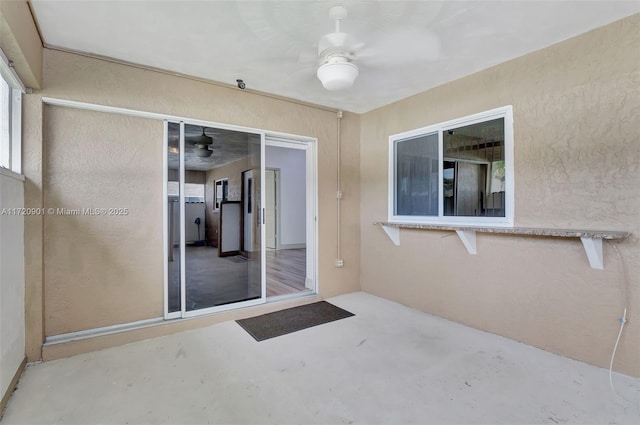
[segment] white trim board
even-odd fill
[[[128,331],[141,329],[166,323],[162,317],[148,319],[102,327],[67,333],[50,336],[45,338],[44,346],[67,343],[72,341],[102,336]]]
[[[24,182],[26,179],[24,175],[15,172],[11,170],[6,168],[0,167],[0,175],[3,175],[10,178]]]
[[[233,125],[210,121],[195,119],[181,116],[151,112],[133,109],[96,104],[92,103],[75,101],[50,97],[41,97],[42,101],[45,105],[66,107],[84,110],[109,113],[138,117],[158,120],[160,121],[164,120],[176,122],[185,122],[194,125],[209,127],[216,127],[221,129],[258,134],[263,134],[267,137],[292,142],[298,141],[305,142],[317,142],[317,138],[280,132],[264,130],[245,126]]]
[[[18,90],[22,93],[31,93],[31,89],[25,87],[17,73],[15,71],[12,62],[7,57],[2,49],[0,49],[0,75],[6,80],[10,87]]]

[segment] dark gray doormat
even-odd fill
[[[291,308],[246,319],[237,320],[236,322],[243,328],[257,341],[261,341],[294,332],[311,327],[353,316],[354,314],[338,307],[325,301],[321,301],[305,305]]]

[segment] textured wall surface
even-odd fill
[[[0,400],[4,399],[5,393],[8,389],[25,356],[24,348],[25,344],[24,275],[24,215],[11,214],[3,212],[0,216]],[[0,210],[22,208],[24,204],[24,182],[8,175],[0,174]]]
[[[41,359],[42,353],[42,344],[44,340],[44,325],[43,314],[44,308],[43,277],[43,231],[44,217],[40,215],[27,215],[25,219],[25,318],[26,336],[25,334],[27,361],[32,362]],[[43,104],[38,96],[26,95],[23,99],[23,144],[22,149],[23,173],[26,177],[24,188],[25,192],[24,196],[25,208],[43,208],[43,177],[42,173],[44,157],[44,147],[42,143],[42,124]]]
[[[27,87],[34,88],[41,88],[42,78],[42,45],[37,28],[33,20],[27,1],[22,0],[0,1],[0,47],[9,60],[13,61],[16,72]]]
[[[0,6],[0,46],[9,59],[13,60],[16,71],[26,85],[33,88],[40,88],[42,81],[42,59],[43,51],[41,42],[26,1],[1,1]],[[26,336],[26,351],[29,362],[41,358],[41,346],[43,338],[43,329],[42,312],[43,308],[42,285],[42,215],[32,215],[24,218],[25,234],[25,280],[32,283],[25,290],[25,309],[24,313],[27,331]],[[25,206],[42,206],[42,177],[41,172],[42,150],[41,120],[42,112],[41,103],[34,100],[34,96],[23,96],[23,115],[41,117],[30,124],[23,123],[22,133],[23,143],[23,173],[31,173],[33,178],[26,181],[24,185]]]
[[[628,307],[628,323],[616,358],[615,369],[640,377],[640,282],[640,141],[640,93],[640,15],[634,16],[361,116],[361,285],[363,290],[462,323],[600,366],[608,366],[625,301]],[[477,255],[469,255],[458,238],[445,232],[401,230],[401,246],[395,247],[381,229],[371,223],[387,219],[388,139],[389,135],[506,105],[513,105],[515,165],[515,226],[625,230],[635,233],[630,239],[617,244],[629,272],[628,293],[620,260],[610,244],[604,246],[605,270],[591,270],[580,241],[478,234]]]
[[[45,106],[44,112],[46,153],[44,181],[44,208],[57,211],[44,217],[45,330],[46,336],[158,317],[163,313],[162,182],[163,175],[162,154],[163,125],[160,121],[60,107]],[[98,215],[86,215],[83,209],[106,209]]]
[[[44,49],[44,89],[25,97],[25,203],[31,207],[43,206],[43,175],[49,186],[58,180],[68,194],[93,190],[97,193],[115,177],[115,173],[104,173],[89,184],[81,179],[71,178],[64,167],[57,166],[52,158],[47,158],[49,129],[59,131],[78,152],[72,153],[75,158],[92,157],[92,149],[108,149],[96,146],[84,129],[79,133],[60,125],[66,114],[81,116],[80,112],[43,113],[41,97],[45,96],[142,110],[318,138],[319,213],[318,218],[319,252],[318,271],[320,296],[325,297],[359,290],[359,175],[359,116],[345,113],[342,123],[342,151],[343,185],[346,189],[341,218],[344,268],[335,268],[336,244],[336,222],[337,120],[334,112],[253,93],[68,53]],[[65,280],[73,280],[75,285],[87,285],[87,277],[117,265],[111,252],[106,252],[101,263],[93,259],[82,268],[58,267],[51,259],[58,255],[50,247],[66,244],[62,238],[65,231],[71,231],[71,223],[50,221],[43,227],[41,218],[33,218],[26,237],[26,264],[27,349],[30,361],[40,359],[44,324],[50,334],[69,329],[86,329],[93,326],[126,322],[130,319],[142,317],[142,310],[137,308],[138,300],[131,297],[126,314],[119,306],[114,306],[113,314],[102,314],[107,304],[96,298],[109,286],[113,291],[118,283],[111,280],[122,278],[111,271],[109,279],[99,278],[98,292],[69,293],[50,300],[49,286]],[[142,134],[127,121],[122,126],[106,114],[97,114],[93,122],[93,131],[133,143],[153,137],[160,156],[162,152],[162,133],[150,128]],[[94,227],[74,227],[73,241],[81,244],[106,244],[113,250],[118,245],[109,237],[100,235]],[[161,265],[162,258],[151,253],[140,259],[153,274],[162,274]],[[136,237],[148,226],[137,221],[130,222],[118,231]],[[132,147],[122,146],[124,150],[119,161],[110,156],[109,161],[115,168],[127,165]],[[162,221],[162,206],[145,219],[152,223]],[[76,316],[71,326],[62,326],[62,315]],[[159,173],[158,190],[148,186],[149,194],[161,193],[162,177]],[[110,202],[120,199],[106,192],[99,201]],[[142,172],[146,179],[155,171],[154,164]],[[156,146],[145,145],[147,154],[155,156]],[[150,294],[152,298],[162,285],[161,277]],[[92,305],[100,310],[101,318],[93,318]],[[94,254],[101,248],[86,246],[86,253]],[[43,116],[47,116],[47,131],[42,132]],[[81,120],[73,119],[73,126],[85,127]],[[92,344],[82,343],[82,351],[91,350]],[[162,238],[160,225],[152,238]],[[80,312],[71,312],[66,308],[73,304]],[[64,201],[79,202],[77,198],[69,197]],[[51,225],[61,227],[51,234]],[[144,338],[147,332],[140,332],[137,338]],[[205,321],[192,321],[194,327]],[[162,305],[156,303],[154,307],[161,311]],[[158,166],[161,174],[162,162],[159,158]],[[149,250],[161,249],[161,243]],[[51,202],[51,194],[47,194],[47,203]],[[56,315],[60,320],[49,323]],[[63,259],[69,265],[73,265],[70,259]],[[145,167],[150,163],[140,158]],[[47,251],[43,260],[43,245]],[[43,299],[49,306],[43,309]],[[66,196],[59,190],[55,195]]]

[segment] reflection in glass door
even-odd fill
[[[167,313],[165,317],[181,317],[260,303],[265,301],[264,250],[262,244],[264,227],[261,221],[263,157],[263,135],[191,124],[167,123],[167,230]],[[245,178],[247,171],[253,176],[250,192],[251,202],[247,203]],[[246,245],[246,229],[251,229],[252,242],[250,250]],[[246,223],[248,209],[251,222]]]
[[[166,286],[166,311],[165,316],[177,317],[181,311],[181,233],[180,182],[180,171],[181,157],[180,153],[181,125],[177,123],[165,123],[166,152],[166,177],[167,181],[166,191],[167,195],[165,209],[165,225],[166,263],[165,272],[167,281]]]

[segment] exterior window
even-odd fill
[[[6,168],[10,169],[11,149],[11,90],[8,84],[4,79],[0,78],[0,157],[0,166]]]
[[[396,135],[390,137],[390,169],[389,220],[395,222],[435,224],[485,224],[513,226],[513,151],[512,106],[501,108]]]
[[[21,173],[21,108],[22,94],[25,89],[17,76],[8,65],[8,61],[0,49],[0,168],[5,168],[17,173]]]
[[[205,184],[189,183],[184,183],[185,201],[188,202],[205,202]],[[179,182],[175,181],[168,181],[167,189],[167,193],[170,198],[178,202],[180,196],[179,193]]]

